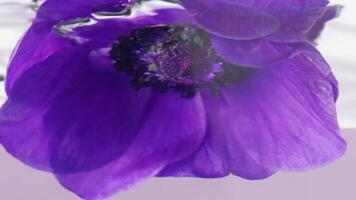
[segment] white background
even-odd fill
[[[333,4],[338,3],[346,6],[341,17],[334,21],[329,23],[322,37],[319,41],[320,45],[318,47],[331,65],[336,76],[340,82],[340,98],[337,104],[340,123],[343,129],[343,135],[349,143],[349,148],[345,156],[336,162],[321,169],[300,173],[279,173],[271,178],[263,181],[248,181],[235,177],[214,180],[190,179],[161,179],[153,178],[141,184],[129,191],[112,198],[112,200],[140,200],[144,199],[181,200],[257,200],[261,199],[272,200],[337,200],[352,200],[356,199],[356,93],[356,0],[333,0]],[[78,198],[60,186],[50,174],[34,170],[24,165],[10,156],[0,146],[0,199],[9,200],[74,200]],[[19,4],[15,2],[27,2],[24,0],[0,0],[0,27],[0,74],[4,74],[6,70],[6,64],[11,51],[19,37],[26,29],[33,14],[24,4]],[[0,101],[6,99],[1,85],[0,94]]]

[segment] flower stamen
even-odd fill
[[[130,35],[119,38],[117,43],[112,46],[111,57],[115,60],[117,69],[121,71],[125,71],[132,76],[132,85],[137,89],[144,87],[150,87],[164,91],[170,89],[174,89],[180,92],[185,97],[193,97],[197,89],[203,86],[215,84],[216,78],[221,76],[224,72],[224,62],[216,55],[214,50],[211,45],[209,34],[201,29],[192,26],[174,25],[168,25],[166,26],[156,26],[139,29],[132,31]]]

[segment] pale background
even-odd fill
[[[337,105],[340,123],[343,129],[342,134],[349,144],[348,150],[345,156],[327,167],[303,173],[279,173],[266,180],[258,181],[249,181],[234,177],[209,180],[205,179],[173,178],[153,178],[139,185],[128,191],[115,196],[109,200],[140,200],[144,199],[153,200],[257,200],[263,199],[268,200],[356,200],[356,194],[356,0],[330,0],[334,4],[338,3],[346,6],[340,18],[328,24],[327,28],[319,42],[319,48],[333,68],[334,72],[340,83],[341,95]],[[0,146],[0,200],[78,200],[78,197],[61,187],[50,174],[34,170],[24,165],[7,154],[4,149]],[[0,74],[4,74],[6,70],[6,64],[11,51],[19,37],[26,29],[33,14],[24,3],[27,0],[0,0]],[[6,98],[1,84],[0,95],[0,102]]]

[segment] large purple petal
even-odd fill
[[[271,64],[287,58],[299,53],[311,49],[311,45],[303,42],[299,43],[282,43],[272,42],[268,40],[264,39],[246,40],[233,40],[211,35],[212,41],[213,46],[218,55],[222,57],[225,60],[236,65],[242,66],[246,66],[256,68],[263,68],[268,66]]]
[[[96,58],[98,53],[90,50],[95,46],[86,44],[73,48],[69,48],[65,51],[58,52],[50,56],[45,60],[35,64],[28,70],[21,75],[14,84],[13,89],[8,95],[8,99],[0,111],[0,122],[1,136],[0,134],[1,143],[4,144],[10,153],[17,157],[21,160],[37,168],[48,168],[48,156],[49,152],[43,149],[37,149],[32,146],[32,142],[36,145],[41,143],[47,148],[48,144],[47,137],[42,137],[45,128],[43,125],[43,118],[49,108],[52,104],[55,98],[67,87],[69,87],[71,82],[77,81],[85,71],[82,69],[87,69],[91,66],[98,70],[108,70],[115,71],[111,63],[105,62]],[[31,137],[31,141],[26,139]]]
[[[222,37],[234,39],[255,39],[267,36],[273,41],[286,42],[292,42],[304,40],[303,33],[310,29],[314,23],[318,20],[323,13],[328,2],[327,0],[312,0],[308,1],[292,0],[265,0],[261,1],[247,0],[207,0],[203,1],[199,0],[180,0],[187,9],[194,14],[199,23],[210,32]]]
[[[52,55],[46,60],[35,65],[30,69],[23,73],[13,85],[13,89],[9,92],[7,101],[2,107],[0,111],[0,141],[7,151],[22,161],[36,168],[50,170],[49,159],[51,153],[50,148],[51,138],[45,132],[46,130],[43,124],[43,117],[47,111],[53,98],[67,85],[67,80],[70,79],[78,73],[77,66],[81,66],[81,60],[77,59],[88,54],[88,46],[83,46]]]
[[[207,131],[204,142],[196,153],[186,159],[170,165],[160,172],[159,176],[188,176],[210,178],[221,177],[229,175],[231,173],[247,179],[260,179],[268,177],[274,173],[274,171],[256,162],[248,153],[248,149],[245,149],[239,137],[237,137],[238,131],[235,126],[235,115],[240,114],[232,112],[228,105],[224,103],[224,99],[220,97],[212,97],[210,91],[204,93],[204,101],[207,114]]]
[[[46,111],[46,107],[36,109],[19,104],[10,100],[8,100],[2,107],[0,111],[0,144],[4,146],[8,153],[9,153],[23,162],[37,169],[50,171],[49,161],[48,163],[50,152],[48,151],[50,148],[50,138],[44,136],[42,130],[44,129],[42,121],[43,116]]]
[[[134,90],[125,74],[116,70],[111,60],[104,56],[102,51],[93,51],[94,47],[90,43],[54,54],[45,61],[34,66],[23,74],[15,83],[9,95],[9,99],[0,112],[0,143],[13,155],[25,163],[37,168],[55,172],[63,185],[79,195],[90,199],[109,195],[118,190],[122,190],[141,180],[158,172],[166,165],[184,158],[188,156],[196,150],[201,142],[205,132],[205,121],[203,104],[199,95],[192,99],[181,98],[176,92],[162,94],[156,91],[153,96],[150,89],[138,91]]]
[[[109,164],[95,170],[70,174],[57,174],[57,177],[64,186],[86,199],[94,199],[103,198],[115,192],[121,191],[129,187],[147,177],[155,175],[164,167],[168,164],[185,158],[194,152],[199,146],[204,135],[205,129],[205,124],[204,109],[199,94],[193,99],[187,99],[181,98],[179,94],[174,92],[170,92],[165,94],[160,94],[151,99],[150,103],[146,109],[146,117],[142,119],[138,119],[142,124],[139,128],[136,136],[130,144],[128,149],[118,158]],[[73,159],[65,150],[67,149],[74,150],[74,154],[79,154],[79,149],[73,149],[73,146],[83,143],[79,140],[68,140],[63,143],[61,154],[68,159]],[[76,162],[83,165],[91,163],[85,162],[80,158],[84,156],[89,156],[94,163],[99,159],[94,155],[81,155]],[[105,122],[110,124],[121,123],[113,119]],[[100,145],[100,142],[91,139],[91,145]],[[105,132],[103,136],[98,135],[97,140],[102,141],[101,137],[107,136]],[[87,125],[89,129],[95,127],[95,125]],[[61,162],[65,167],[67,162]],[[62,109],[60,107],[53,109]]]
[[[331,20],[337,17],[339,14],[342,8],[341,6],[329,6],[324,12],[324,13],[315,23],[310,29],[307,33],[307,38],[311,41],[313,41],[317,39],[321,33],[321,32],[324,28],[326,23]]]
[[[252,157],[259,163],[271,169],[294,170],[304,170],[324,165],[334,160],[343,154],[346,146],[344,140],[340,137],[334,102],[334,86],[318,65],[323,63],[314,62],[316,54],[309,54],[305,53],[281,62],[270,68],[262,70],[257,70],[241,82],[224,89],[223,95],[232,112],[236,113],[235,122],[236,137]]]
[[[268,0],[266,1],[259,1],[259,5],[275,16],[277,16],[280,21],[282,25],[280,29],[269,37],[270,40],[281,42],[292,42],[304,40],[305,38],[303,37],[306,31],[308,31],[323,14],[329,1],[327,0],[309,0],[305,1],[295,0]]]
[[[20,77],[22,73],[35,64],[44,60],[54,53],[64,49],[71,46],[71,42],[66,39],[62,38],[56,33],[48,29],[42,29],[43,27],[39,25],[33,25],[27,32],[21,40],[16,48],[10,61],[9,67],[7,72],[6,85],[6,91],[9,93],[15,81]]]
[[[116,159],[124,153],[136,135],[145,117],[145,113],[149,102],[152,97],[149,90],[136,91],[132,87],[128,78],[114,70],[85,72],[79,77],[75,81],[71,82],[72,86],[62,91],[54,101],[44,117],[44,125],[46,133],[54,138],[51,144],[51,158],[50,163],[54,172],[59,173],[72,173],[96,169]],[[84,60],[82,64],[86,64]]]
[[[89,17],[92,12],[107,11],[116,11],[123,10],[124,6],[130,2],[132,2],[128,0],[55,0],[46,0],[38,10],[33,23],[19,43],[14,53],[9,66],[7,75],[8,75],[6,83],[6,91],[9,92],[14,82],[21,74],[34,64],[42,61],[55,52],[62,50],[71,45],[71,42],[65,39],[60,37],[53,27],[60,22],[68,20],[72,20],[80,18]]]
[[[196,154],[187,159],[171,165],[167,167],[161,172],[160,176],[182,176],[215,177],[224,176],[230,173],[249,179],[263,178],[267,177],[277,170],[304,170],[322,166],[338,158],[344,153],[346,146],[345,142],[340,136],[336,117],[334,99],[334,83],[324,74],[331,73],[326,67],[315,66],[324,64],[313,61],[323,58],[315,58],[318,54],[306,52],[276,64],[268,68],[251,70],[243,79],[223,89],[219,96],[204,95],[208,122],[207,134],[204,143]]]
[[[208,31],[219,36],[234,39],[254,39],[263,37],[271,34],[280,28],[280,24],[277,18],[270,14],[262,10],[257,9],[243,2],[238,1],[218,0],[207,0],[203,1],[199,0],[180,0],[185,7],[193,14],[198,22],[202,26]]]

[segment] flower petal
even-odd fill
[[[298,171],[322,166],[340,157],[345,152],[346,144],[339,134],[339,129],[336,118],[334,99],[334,83],[325,75],[327,67],[316,66],[326,63],[314,62],[323,58],[316,58],[317,53],[311,52],[301,54],[263,69],[253,69],[241,80],[223,89],[221,95],[215,96],[205,92],[204,99],[208,121],[206,138],[198,152],[187,159],[168,166],[161,172],[159,176],[182,176],[215,177],[225,176],[231,173],[249,179],[256,179],[265,178],[279,170],[287,170]]]
[[[268,66],[281,60],[285,59],[301,52],[307,50],[311,48],[309,44],[305,43],[282,43],[272,42],[265,39],[247,40],[233,40],[211,35],[213,47],[217,54],[225,60],[236,65],[242,66],[246,66],[256,68],[263,68]]]
[[[56,54],[51,55],[48,59],[35,65],[30,69],[25,72],[14,82],[13,89],[9,92],[7,101],[0,110],[0,142],[8,152],[30,166],[45,170],[51,170],[49,164],[49,159],[51,152],[51,136],[45,133],[45,128],[43,124],[43,118],[49,107],[51,102],[67,83],[66,79],[69,79],[78,72],[77,66],[81,66],[82,61],[77,59],[84,55],[88,54],[87,46],[67,50]],[[67,69],[66,66],[74,66]]]
[[[61,37],[55,32],[48,28],[43,28],[46,26],[38,25],[32,25],[21,40],[13,53],[8,69],[7,73],[6,84],[6,89],[7,93],[9,93],[14,83],[21,75],[25,71],[35,64],[44,60],[54,53],[64,49],[71,46],[71,42],[66,39]]]
[[[180,0],[183,5],[194,15],[199,24],[205,28],[208,31],[219,36],[234,39],[244,39],[242,40],[260,38],[275,32],[280,26],[278,19],[272,15],[239,1],[217,0],[207,0],[203,1],[199,0]]]
[[[157,174],[162,168],[171,163],[185,158],[191,154],[199,147],[205,132],[205,125],[204,110],[199,94],[193,99],[188,99],[180,98],[179,94],[174,92],[171,92],[153,97],[150,105],[146,111],[147,116],[140,121],[143,123],[134,139],[130,144],[128,149],[119,157],[109,164],[95,170],[70,174],[57,174],[57,177],[64,186],[86,199],[97,199],[104,198],[115,192],[124,190],[147,177]],[[95,156],[87,155],[92,158],[92,162],[96,162],[97,158]],[[73,149],[69,146],[63,146],[63,154],[65,149]],[[93,140],[91,145],[99,145],[101,144]],[[107,123],[120,123],[116,121]],[[101,140],[99,136],[97,139]],[[79,139],[77,142],[81,143]]]
[[[329,1],[327,0],[310,0],[306,1],[294,0],[271,0],[267,1],[259,1],[262,6],[269,12],[271,13],[279,19],[281,23],[281,29],[280,29],[269,37],[269,39],[274,41],[281,42],[293,42],[305,40],[305,36],[304,35],[315,23],[323,14]]]
[[[342,6],[341,6],[335,5],[337,6],[328,6],[324,13],[315,23],[309,31],[308,30],[307,36],[310,41],[314,41],[316,39],[320,36],[321,32],[324,28],[326,23],[331,20],[337,17],[339,14],[342,8]]]
[[[45,134],[49,135],[53,137],[51,145],[51,157],[50,163],[52,168],[55,173],[73,173],[92,170],[103,166],[121,156],[126,150],[135,137],[140,126],[145,117],[146,107],[152,97],[149,90],[135,91],[131,85],[129,79],[115,71],[107,72],[90,72],[77,79],[76,82],[72,82],[73,86],[62,91],[55,100],[44,117]]]
[[[82,18],[89,17],[92,12],[107,11],[116,11],[123,10],[125,6],[132,1],[128,0],[46,0],[40,7],[37,12],[36,18],[32,21],[34,22],[19,43],[14,53],[10,62],[7,75],[8,75],[6,83],[6,92],[10,91],[14,82],[21,74],[34,64],[42,61],[52,54],[71,46],[71,42],[64,38],[61,38],[59,34],[54,30],[53,31],[54,26],[60,22]]]
[[[292,170],[304,170],[324,165],[336,159],[344,153],[346,146],[345,141],[340,137],[335,108],[334,84],[321,72],[320,62],[312,62],[321,58],[311,58],[317,54],[304,53],[281,62],[272,67],[261,70],[256,70],[243,81],[238,84],[228,87],[223,91],[223,95],[232,112],[236,113],[235,118],[235,136],[241,143],[242,147],[248,151],[249,155],[259,163],[271,169]]]
[[[278,42],[299,42],[304,40],[304,33],[311,28],[316,21],[322,16],[328,3],[328,0],[311,0],[307,1],[293,0],[266,0],[262,1],[248,0],[207,0],[203,1],[199,0],[180,0],[185,7],[193,14],[199,23],[210,32],[221,37],[241,40],[262,38],[267,36],[271,40]]]
[[[205,132],[205,124],[204,109],[199,95],[191,99],[181,98],[177,92],[163,93],[156,91],[153,96],[150,89],[135,91],[125,73],[116,70],[111,60],[99,51],[93,51],[91,44],[86,44],[52,55],[45,61],[34,66],[23,74],[15,83],[9,95],[9,99],[0,112],[0,141],[8,151],[23,162],[37,168],[55,172],[63,185],[81,196],[91,199],[107,196],[118,190],[122,190],[145,178],[155,174],[168,164],[187,157],[199,147]]]
[[[70,90],[74,91],[72,95],[76,94],[81,96],[68,96],[64,98],[72,100],[71,103],[80,103],[84,106],[91,101],[82,99],[92,99],[92,92],[96,90],[98,91],[97,99],[107,97],[106,101],[111,100],[112,104],[104,104],[109,107],[97,108],[100,110],[92,110],[92,113],[96,111],[98,115],[102,112],[108,112],[101,118],[112,117],[112,113],[116,110],[109,106],[116,106],[115,108],[127,111],[131,102],[135,109],[130,109],[126,116],[122,115],[121,123],[117,123],[117,127],[112,127],[119,131],[123,129],[132,130],[136,128],[137,124],[132,122],[132,118],[142,116],[145,103],[148,99],[148,92],[137,92],[133,90],[128,80],[125,76],[119,75],[111,60],[103,56],[98,56],[96,52],[92,50],[93,46],[89,45],[84,45],[54,54],[44,61],[35,65],[23,74],[15,83],[7,101],[1,110],[0,115],[0,141],[10,153],[24,162],[34,167],[51,171],[54,166],[50,166],[50,160],[56,160],[55,150],[58,146],[57,142],[62,140],[63,136],[55,133],[47,127],[44,120],[48,115],[48,111],[51,111],[54,104],[59,101],[65,91]],[[64,123],[72,117],[78,117],[85,112],[74,112],[79,106],[71,109],[70,116],[64,118],[64,112],[59,121]],[[95,166],[87,165],[88,168],[94,167],[98,167],[109,162],[111,158],[103,156],[97,156],[103,160],[97,162]],[[114,141],[125,143],[131,136],[126,133],[122,135],[116,133],[117,137],[122,136],[123,141],[119,140]],[[108,148],[107,151],[118,151],[111,154],[119,154],[122,149],[118,147],[113,150]],[[76,166],[71,166],[70,170],[74,171],[79,170],[86,170],[74,168]],[[129,120],[130,126],[122,122]],[[87,86],[87,90],[83,91],[83,86]],[[91,84],[96,87],[89,88],[89,84]],[[108,135],[113,132],[106,131]],[[102,130],[108,126],[102,126]],[[67,105],[68,109],[72,104]],[[43,146],[43,148],[38,148],[38,146]],[[77,136],[73,133],[73,137]],[[105,141],[108,143],[113,141]]]
[[[251,158],[247,151],[236,136],[239,130],[236,130],[235,123],[236,123],[235,118],[236,113],[233,113],[221,97],[213,97],[210,92],[204,92],[204,102],[207,115],[207,133],[204,142],[196,153],[186,159],[170,165],[160,172],[159,176],[188,176],[210,178],[221,177],[229,175],[231,173],[247,179],[258,179],[267,178],[275,172],[259,164]]]

